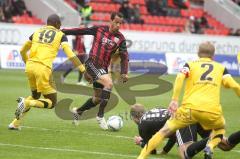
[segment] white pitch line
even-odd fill
[[[230,150],[238,153],[240,153],[240,150]]]
[[[81,133],[93,136],[107,136],[117,138],[121,138],[131,140],[133,140],[133,137],[125,136],[118,135],[114,135],[99,133],[90,133],[81,131],[73,130],[66,130],[52,129],[37,127],[25,126],[21,126],[24,128],[35,129],[43,131],[49,131],[64,132],[68,132],[77,133]]]
[[[13,144],[1,143],[0,142],[0,146],[11,147],[16,147],[28,149],[32,149],[45,150],[57,151],[66,152],[76,152],[88,154],[102,155],[109,156],[119,157],[132,158],[137,158],[137,156],[131,155],[119,154],[118,152],[117,154],[115,153],[102,152],[92,151],[81,150],[75,149],[57,148],[45,147],[40,147],[24,145]],[[155,158],[149,158],[152,159],[157,159]],[[157,158],[160,159],[165,159],[163,158]]]
[[[25,145],[9,144],[4,143],[0,143],[0,147],[1,146],[16,147],[30,149],[47,150],[66,152],[76,152],[88,154],[104,155],[111,156],[128,157],[132,158],[136,158],[138,156],[131,155],[127,155],[116,153],[118,154],[112,153],[103,152],[91,151],[81,150],[73,149],[59,148],[43,147],[29,146]]]

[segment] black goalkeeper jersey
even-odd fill
[[[141,145],[143,148],[145,144],[150,140],[153,135],[157,132],[164,126],[166,122],[170,117],[170,115],[167,109],[159,108],[154,108],[144,114],[140,120],[140,122],[138,126],[139,134],[142,138],[143,140]],[[168,142],[164,148],[165,153],[166,152],[169,152],[174,145],[176,141],[176,136],[175,134],[171,136],[170,136]]]

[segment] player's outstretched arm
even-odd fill
[[[185,75],[183,73],[179,73],[176,78],[175,81],[173,91],[172,101],[173,100],[179,101],[178,100],[181,90],[182,89],[185,78]]]
[[[29,40],[26,42],[25,43],[21,49],[20,52],[22,58],[25,64],[27,62],[28,58],[27,52],[29,51],[32,45],[32,41],[30,40]]]
[[[121,44],[119,48],[119,54],[121,61],[120,63],[121,67],[121,77],[123,81],[123,82],[127,82],[128,78],[128,67],[129,59],[126,45],[126,41],[124,40]]]
[[[67,29],[65,28],[61,30],[65,35],[96,35],[97,29],[97,27],[95,26],[88,28],[71,28]]]
[[[174,85],[173,91],[172,100],[169,105],[168,110],[171,114],[175,113],[176,109],[177,111],[178,105],[178,100],[181,90],[183,86],[183,85],[186,75],[182,73],[179,73],[176,78]]]
[[[63,42],[62,45],[63,50],[69,59],[73,64],[76,68],[77,66],[81,72],[85,72],[85,66],[84,66],[73,52],[70,47],[68,43],[67,42]]]
[[[240,85],[234,80],[230,74],[225,75],[223,77],[223,81],[222,82],[224,87],[227,88],[231,88],[235,91],[238,96],[240,96]]]

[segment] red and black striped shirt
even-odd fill
[[[67,35],[93,35],[94,39],[93,43],[89,56],[93,62],[95,64],[106,69],[107,69],[110,64],[111,56],[111,54],[115,53],[116,50],[119,49],[119,53],[121,60],[121,74],[127,74],[128,72],[128,55],[125,38],[122,33],[118,32],[114,34],[109,31],[109,26],[92,26],[94,27],[86,28],[81,28],[63,29],[62,31]]]
[[[77,51],[78,55],[82,55],[86,53],[85,44],[84,46],[83,36],[79,35],[80,36],[76,36],[74,48],[75,51]]]

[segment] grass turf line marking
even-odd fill
[[[44,150],[59,151],[64,152],[62,151],[69,152],[76,152],[88,154],[103,155],[110,156],[114,156],[130,158],[137,158],[137,156],[131,155],[119,154],[118,152],[117,154],[115,153],[102,152],[92,151],[81,150],[75,149],[57,148],[45,147],[40,147],[24,145],[13,144],[1,143],[0,142],[0,146],[11,147],[16,147],[28,149],[33,149]],[[163,158],[157,158],[160,159],[165,159]],[[150,158],[153,159],[157,159],[155,158]]]
[[[22,126],[20,127],[32,129],[36,129],[44,131],[49,131],[64,132],[68,132],[77,133],[81,133],[93,136],[107,136],[116,138],[120,138],[124,139],[133,140],[133,137],[125,136],[117,135],[103,134],[99,133],[95,134],[97,133],[92,133],[80,131],[74,130],[66,130],[52,129],[37,127],[26,126]]]

